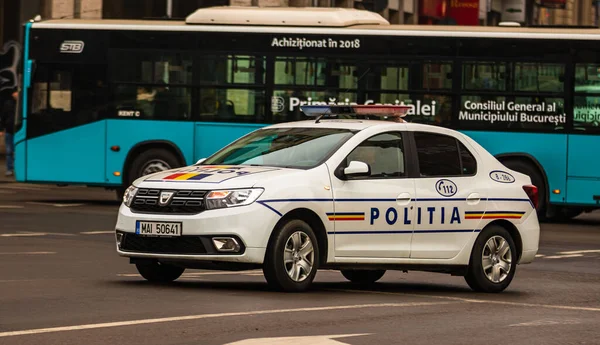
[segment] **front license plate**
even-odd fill
[[[145,221],[136,221],[136,234],[144,236],[157,236],[166,237],[181,236],[182,232],[182,222],[167,222]]]

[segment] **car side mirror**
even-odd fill
[[[206,159],[207,158],[203,158],[199,159],[196,163],[196,164],[200,164],[204,162]]]
[[[359,161],[351,161],[348,166],[344,170],[344,175],[349,176],[369,176],[370,174],[370,169],[369,165],[363,162]]]

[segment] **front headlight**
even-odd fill
[[[130,207],[135,195],[136,195],[138,189],[132,185],[133,186],[128,187],[125,192],[123,198],[123,203],[128,207]]]
[[[248,205],[257,200],[264,190],[260,188],[253,188],[253,189],[225,190],[210,191],[206,197],[206,209],[210,210],[211,209],[227,208],[231,207]]]

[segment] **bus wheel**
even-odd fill
[[[137,179],[143,176],[155,173],[157,172],[169,170],[180,166],[181,165],[176,156],[166,149],[152,149],[141,152],[138,156],[137,154],[131,163],[132,164],[128,164],[129,168],[124,177],[124,182],[122,187],[116,190],[118,200],[122,200],[124,190],[129,186]]]
[[[563,222],[568,221],[580,215],[584,212],[584,208],[568,207],[556,207],[553,213],[548,218],[549,220],[559,222]]]
[[[532,184],[538,188],[538,206],[537,211],[539,219],[546,219],[545,215],[546,211],[546,198],[547,192],[545,188],[545,184],[542,176],[539,172],[537,168],[532,165],[521,160],[506,160],[508,161],[501,162],[510,169],[527,175],[531,178]]]

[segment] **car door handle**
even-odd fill
[[[409,204],[412,199],[411,195],[408,193],[402,193],[397,196],[396,201],[398,205],[405,205]]]
[[[467,200],[467,203],[471,205],[478,204],[481,199],[481,197],[479,193],[473,193],[469,194],[466,200]]]

